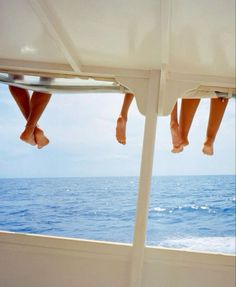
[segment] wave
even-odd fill
[[[235,210],[235,206],[224,208],[220,207],[216,207],[205,205],[201,205],[189,204],[191,205],[186,205],[174,207],[155,207],[150,210],[151,213],[166,213],[183,212],[189,212],[187,213],[194,212],[198,212],[217,213],[230,213],[234,214]]]
[[[234,237],[186,237],[188,238],[168,239],[163,241],[158,244],[158,246],[172,248],[182,249],[196,251],[200,251],[213,252],[220,253],[235,254],[236,252],[236,246],[235,248],[236,238]]]

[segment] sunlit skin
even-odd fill
[[[131,103],[132,103],[134,96],[132,93],[127,93],[125,95],[121,110],[120,114],[117,120],[116,131],[116,138],[119,143],[125,145],[126,143],[126,127],[128,116],[128,111]]]
[[[182,99],[180,115],[180,119],[178,123],[177,106],[177,101],[171,113],[170,120],[170,125],[172,140],[173,147],[171,151],[174,153],[178,153],[183,151],[184,146],[187,146],[189,143],[188,136],[191,125],[196,111],[200,101],[200,99]]]
[[[180,116],[179,123],[179,130],[183,146],[187,146],[189,143],[188,137],[189,131],[191,127],[195,114],[200,102],[200,99],[182,99],[181,106]]]
[[[206,134],[206,138],[202,150],[204,154],[209,155],[213,155],[214,153],[214,142],[221,123],[224,113],[228,103],[228,99],[224,99],[218,98],[216,99],[211,99],[210,110],[210,111],[207,130]]]
[[[173,145],[172,152],[177,153],[183,151],[183,148],[189,144],[188,136],[191,125],[198,106],[201,99],[182,99],[180,115],[180,120],[178,123],[177,106],[177,102],[175,105],[171,113],[171,117],[170,124],[172,140]],[[228,101],[228,99],[215,98],[217,99],[211,99],[209,118],[207,130],[206,137],[202,150],[204,154],[209,155],[214,155],[214,150],[213,145],[218,131],[226,108]]]
[[[178,122],[177,101],[171,113],[170,118],[170,126],[172,141],[173,146],[171,151],[174,153],[178,153],[183,151],[184,147],[189,144],[188,136],[195,114],[200,102],[200,99],[182,99],[181,105],[180,118]],[[207,155],[214,155],[214,149],[213,145],[222,120],[226,107],[228,103],[228,99],[212,98],[210,106],[209,118],[207,130],[206,137],[203,147],[202,152]],[[117,141],[121,144],[126,145],[126,128],[129,108],[133,100],[134,96],[132,93],[127,93],[125,95],[120,114],[117,120],[116,131],[116,135]]]
[[[171,113],[170,123],[170,127],[172,140],[173,147],[171,151],[174,153],[178,153],[182,151],[183,151],[183,146],[182,141],[179,130],[179,126],[178,122],[177,111],[178,107],[177,106],[177,101]]]
[[[45,136],[43,130],[38,127],[37,124],[50,99],[51,95],[49,94],[38,92],[34,92],[30,98],[29,92],[24,89],[12,86],[9,86],[9,89],[18,106],[21,111],[27,122],[24,130],[20,136],[21,140],[31,145],[36,145],[40,149],[47,145],[49,143],[49,139]]]

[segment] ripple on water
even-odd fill
[[[118,177],[108,178],[26,179],[10,179],[0,180],[0,229],[21,232],[39,233],[72,237],[79,236],[83,238],[108,240],[126,242],[132,242],[135,216],[138,185],[138,177]],[[232,177],[220,177],[202,176],[198,177],[167,177],[153,178],[152,190],[150,204],[147,241],[157,244],[168,239],[185,238],[205,238],[222,237],[222,235],[235,236],[235,186],[231,183],[236,180]],[[223,248],[220,243],[216,248]],[[198,239],[196,242],[201,243]]]

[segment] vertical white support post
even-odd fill
[[[139,185],[139,191],[137,205],[135,228],[134,234],[133,249],[131,267],[130,281],[129,287],[141,287],[142,281],[143,266],[145,243],[146,237],[147,223],[149,204],[149,198],[151,185],[152,171],[153,161],[155,142],[156,130],[158,97],[159,89],[160,71],[151,71],[150,74],[148,95],[147,99],[146,114],[144,135],[142,157],[140,174]]]

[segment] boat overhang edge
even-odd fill
[[[185,97],[188,90],[195,89],[203,85],[208,86],[226,87],[230,89],[236,89],[235,77],[228,77],[212,75],[202,75],[185,73],[176,71],[172,71],[168,65],[163,65],[159,69],[153,70],[127,69],[109,67],[87,66],[83,66],[83,72],[74,72],[69,64],[48,63],[27,61],[17,61],[6,59],[0,59],[0,72],[22,75],[24,74],[47,77],[54,77],[73,78],[80,77],[86,79],[92,78],[96,80],[112,80],[117,82],[124,88],[119,91],[113,91],[122,93],[131,92],[135,95],[137,106],[141,114],[146,115],[147,97],[149,90],[149,84],[152,72],[156,70],[156,80],[159,84],[156,92],[158,96],[157,116],[168,116],[177,100]],[[215,94],[208,94],[202,97],[204,98],[215,97]],[[98,92],[106,92],[106,90],[98,90]],[[94,92],[94,90],[90,90],[89,92]],[[190,98],[188,93],[187,98]],[[52,90],[54,93],[56,90]]]

